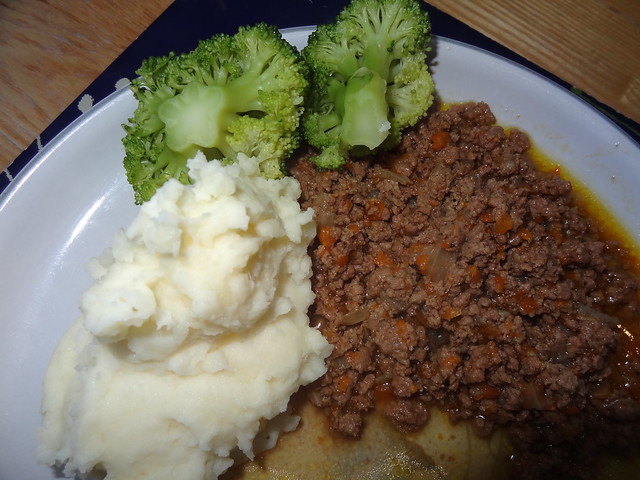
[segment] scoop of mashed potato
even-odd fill
[[[315,233],[311,210],[301,211],[297,199],[301,192],[296,179],[267,180],[260,177],[257,162],[242,156],[236,164],[224,166],[198,155],[189,162],[192,185],[169,181],[145,204],[129,228],[116,234],[111,248],[88,265],[95,282],[81,295],[80,316],[58,344],[45,377],[38,456],[43,463],[65,465],[65,473],[104,471],[107,479],[213,479],[229,468],[238,451],[251,458],[254,440],[264,422],[285,411],[292,393],[325,373],[324,360],[332,349],[320,333],[308,325],[307,311],[314,298],[310,283],[311,263],[306,250]]]

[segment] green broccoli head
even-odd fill
[[[132,118],[124,126],[125,168],[128,180],[134,189],[136,204],[148,200],[167,179],[175,178],[185,183],[189,182],[186,162],[200,149],[208,158],[230,163],[236,161],[238,152],[256,158],[265,178],[279,178],[285,174],[285,160],[299,144],[298,128],[308,84],[306,66],[296,49],[289,44],[275,27],[262,23],[249,27],[241,27],[234,36],[219,34],[203,41],[190,53],[147,58],[136,73],[140,76],[131,82],[131,89],[139,103]]]
[[[319,169],[335,169],[343,166],[347,155],[364,155],[379,148],[387,149],[399,143],[403,130],[423,117],[433,102],[434,85],[426,63],[426,55],[430,39],[430,20],[417,0],[353,0],[332,23],[320,26],[311,35],[302,53],[311,70],[312,89],[309,96],[303,120],[303,132],[307,141],[320,151],[313,159]]]

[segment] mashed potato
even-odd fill
[[[254,439],[265,421],[286,410],[290,397],[299,387],[316,379],[325,372],[324,360],[332,348],[317,330],[308,327],[307,310],[314,298],[310,285],[311,263],[305,251],[315,232],[311,211],[301,211],[297,199],[301,191],[296,179],[266,180],[259,176],[257,162],[242,157],[237,164],[224,167],[199,155],[190,162],[191,186],[169,181],[145,204],[129,228],[116,234],[112,247],[88,265],[95,282],[81,297],[81,315],[59,343],[44,380],[43,421],[38,433],[40,462],[65,465],[66,474],[105,470],[107,479],[210,479],[229,469],[238,450],[251,459]]]

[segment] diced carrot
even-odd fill
[[[548,237],[549,237],[553,239],[559,244],[563,243],[565,239],[565,237],[564,233],[561,228],[557,225],[553,225],[549,230],[547,233]]]
[[[499,294],[504,293],[505,287],[505,282],[504,278],[499,275],[496,275],[493,279],[494,287],[495,291]]]
[[[374,256],[374,263],[379,267],[386,267],[393,266],[394,264],[393,258],[387,253],[381,250],[377,250]]]
[[[441,150],[449,144],[450,138],[449,133],[443,130],[439,130],[434,133],[432,137],[432,146],[433,150],[437,152]]]
[[[349,351],[344,354],[344,356],[346,360],[350,365],[354,365],[358,363],[361,358],[363,354],[359,351]]]
[[[469,278],[471,283],[477,283],[481,282],[482,279],[481,274],[479,268],[475,265],[470,265],[469,268]]]
[[[447,354],[442,357],[442,364],[448,368],[452,368],[462,363],[462,359],[461,356],[456,353],[450,352],[447,353]]]
[[[393,172],[397,173],[401,175],[410,176],[413,170],[412,165],[413,165],[412,156],[406,153],[404,154],[394,155],[390,160],[389,165],[389,169]]]
[[[420,285],[424,291],[430,294],[432,294],[434,291],[434,285],[432,281],[427,281],[425,278],[425,281],[421,282],[420,281]]]
[[[514,323],[513,319],[509,318],[504,322],[503,327],[503,332],[506,337],[511,338],[521,338],[523,335],[522,331],[518,329]]]
[[[335,258],[335,261],[338,266],[343,267],[349,263],[349,255],[342,255]]]
[[[328,249],[332,247],[339,237],[339,232],[337,228],[330,226],[321,226],[318,232],[318,239],[321,245]]]
[[[515,298],[516,302],[519,307],[525,314],[530,315],[534,313],[537,309],[537,303],[535,299],[528,295],[522,290],[520,290],[516,293]]]
[[[405,336],[407,333],[409,328],[407,323],[405,320],[399,319],[397,320],[396,321],[396,330],[399,336]]]
[[[346,374],[344,374],[339,377],[338,378],[336,382],[336,386],[339,392],[344,393],[348,390],[351,384],[351,378]]]
[[[486,338],[491,338],[491,339],[499,337],[501,333],[499,328],[493,324],[486,323],[477,326],[478,332]]]
[[[420,253],[420,252],[424,250],[424,244],[419,242],[412,245],[408,248],[409,253],[414,254]]]
[[[533,235],[532,232],[525,228],[523,228],[518,231],[518,235],[524,240],[528,242],[529,242],[533,239]]]
[[[480,213],[478,218],[484,223],[490,223],[494,221],[493,216],[488,212],[484,212]]]
[[[383,201],[378,198],[371,198],[367,200],[365,208],[365,214],[369,220],[382,220],[384,215],[385,205]]]
[[[352,206],[352,202],[350,198],[345,195],[340,197],[337,201],[337,206],[339,211],[342,212],[348,212],[351,210]]]
[[[378,406],[383,406],[394,400],[393,390],[390,384],[386,383],[377,385],[374,389],[374,395],[375,401]]]
[[[559,311],[561,311],[565,310],[572,305],[572,302],[568,300],[553,300],[551,303],[553,304],[555,309]]]
[[[423,253],[417,256],[415,262],[416,267],[421,274],[423,275],[427,275],[428,271],[429,261],[429,259],[428,255]]]
[[[488,386],[484,389],[483,394],[484,398],[493,399],[497,398],[500,394],[499,390],[495,387],[491,386]]]
[[[479,385],[475,385],[470,388],[469,392],[474,400],[479,401],[485,399],[494,399],[498,397],[500,393],[498,389],[492,385],[484,384]]]
[[[506,211],[500,215],[496,221],[495,225],[495,229],[496,233],[500,234],[504,234],[513,228],[513,221],[511,216]]]
[[[459,308],[451,306],[445,306],[443,309],[443,318],[446,320],[451,320],[461,315],[463,313],[462,312]]]

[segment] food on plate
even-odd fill
[[[261,176],[258,162],[241,154],[233,165],[224,166],[199,154],[187,163],[192,184],[185,185],[174,179],[167,182],[145,203],[126,231],[117,232],[111,248],[88,265],[95,282],[81,296],[81,315],[64,336],[52,358],[45,379],[38,456],[42,463],[64,465],[65,474],[105,472],[108,479],[213,479],[229,468],[235,458],[252,458],[256,434],[267,448],[281,429],[289,429],[294,418],[284,417],[292,393],[325,373],[324,359],[332,348],[317,330],[309,326],[307,311],[314,298],[310,283],[311,262],[306,250],[316,231],[310,210],[301,210],[297,200],[301,189],[292,177],[268,180]]]
[[[514,448],[511,462],[515,478],[591,478],[598,452],[626,452],[640,441],[640,351],[637,262],[618,242],[603,235],[600,226],[574,201],[571,184],[553,171],[541,171],[532,161],[528,136],[515,129],[507,130],[497,125],[488,104],[469,103],[434,112],[405,134],[398,148],[348,163],[341,171],[318,173],[306,157],[297,160],[290,170],[302,187],[301,205],[314,209],[319,233],[310,251],[314,266],[313,287],[317,296],[310,316],[335,348],[327,361],[328,371],[310,392],[311,402],[325,410],[334,430],[356,439],[366,430],[369,413],[374,411],[405,432],[418,432],[429,420],[434,407],[446,410],[454,421],[469,421],[477,435],[490,436],[498,426],[506,428]]]
[[[131,89],[139,103],[129,123],[123,126],[127,134],[123,140],[126,154],[124,161],[127,177],[134,190],[136,203],[146,202],[167,179],[175,178],[184,183],[189,181],[186,161],[200,150],[210,159],[218,159],[228,163],[235,161],[239,152],[256,159],[265,178],[281,178],[284,174],[284,161],[299,144],[299,120],[307,87],[306,64],[302,62],[298,51],[286,41],[275,27],[262,23],[253,26],[241,27],[235,35],[218,34],[201,42],[192,52],[147,58],[136,73],[141,76],[131,82]]]
[[[366,155],[379,148],[387,149],[399,143],[403,130],[424,116],[433,101],[434,86],[426,61],[431,24],[427,13],[416,0],[352,0],[333,23],[319,25],[309,38],[307,46],[301,52],[311,71],[311,87],[303,117],[303,133],[307,142],[319,150],[311,159],[320,169],[336,169],[344,166],[347,155]]]
[[[556,173],[536,167],[526,133],[497,126],[489,105],[479,102],[433,108],[434,86],[426,63],[430,22],[418,0],[353,0],[331,24],[319,26],[300,55],[270,26],[242,27],[235,36],[216,35],[188,54],[149,58],[131,85],[139,104],[126,129],[124,166],[141,211],[127,231],[116,234],[113,247],[90,265],[95,282],[81,297],[81,316],[61,341],[46,376],[39,458],[48,464],[64,464],[66,473],[102,471],[110,478],[203,478],[247,479],[308,478],[418,479],[591,478],[601,451],[627,452],[640,443],[640,361],[637,262],[612,236],[608,236],[575,199],[572,185]],[[294,429],[272,450],[280,432]]]

